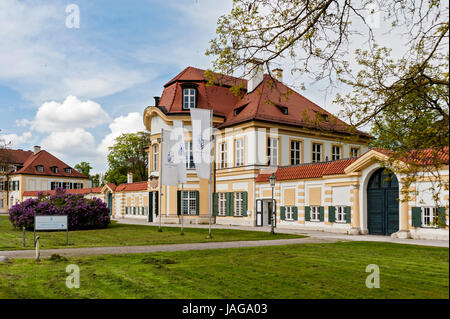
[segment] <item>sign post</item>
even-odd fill
[[[68,245],[68,217],[67,215],[59,216],[54,216],[42,215],[40,216],[35,216],[34,231],[34,241],[36,244],[36,231],[39,230],[50,230],[61,231],[65,230],[66,232],[66,245]]]

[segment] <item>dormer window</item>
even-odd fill
[[[288,115],[288,108],[284,106],[278,105],[276,105],[279,110],[285,115]]]
[[[52,173],[56,173],[54,174],[58,173],[58,168],[56,167],[51,167],[51,169]]]
[[[328,122],[329,118],[328,114],[322,114],[323,120],[326,122]]]
[[[72,169],[70,168],[66,168],[65,171],[66,174],[72,174]]]
[[[194,88],[183,88],[183,109],[188,109],[195,108],[196,106],[196,89]]]
[[[237,116],[248,104],[248,103],[235,109],[234,110],[233,114],[235,115],[233,116]]]
[[[44,169],[42,165],[40,165],[36,166],[36,168],[37,172],[41,173],[45,170]]]

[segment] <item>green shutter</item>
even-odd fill
[[[295,205],[295,207],[293,207],[293,218],[294,220],[298,220],[298,209]]]
[[[446,225],[446,221],[445,216],[446,218],[446,212],[445,207],[439,207],[438,210],[438,226],[442,228],[444,228]]]
[[[421,227],[422,225],[422,208],[420,207],[412,207],[412,226],[417,227]]]
[[[320,221],[322,221],[323,223],[324,219],[324,208],[325,207],[321,206],[319,208]]]
[[[227,192],[227,216],[233,216],[234,214],[234,194],[233,192],[229,192],[228,194]]]
[[[346,206],[345,209],[345,213],[346,223],[351,223],[351,208],[350,206]]]
[[[155,210],[157,217],[159,214],[159,204],[160,198],[159,193],[157,190],[155,193],[155,199],[156,197],[155,204]]]
[[[336,219],[335,216],[336,207],[334,206],[329,206],[328,209],[328,221],[334,223]]]
[[[248,201],[248,193],[246,192],[242,192],[243,200],[243,216],[247,217]]]
[[[199,191],[195,191],[196,203],[196,215],[199,215],[199,205],[200,207],[199,203],[200,205],[199,198]]]
[[[181,215],[183,207],[182,204],[182,193],[179,189],[177,192],[177,215]]]
[[[148,221],[150,222],[152,221],[153,205],[153,192],[149,192],[149,196],[148,211],[148,217],[149,215]]]
[[[128,214],[128,207],[125,207],[125,214]]]
[[[217,216],[218,214],[218,193],[213,193],[213,216]]]
[[[281,220],[285,220],[285,206],[281,206],[280,209],[280,218]]]
[[[311,216],[310,213],[310,208],[309,206],[305,206],[304,208],[305,212],[305,221],[310,221]]]

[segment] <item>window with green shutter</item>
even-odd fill
[[[280,218],[281,220],[285,220],[286,218],[285,213],[286,211],[286,207],[284,206],[280,206]]]
[[[227,194],[227,216],[233,216],[234,214],[234,193],[230,192],[228,193]]]
[[[323,222],[324,220],[324,207],[322,206],[320,206],[319,211],[320,217],[320,221]]]
[[[438,226],[442,228],[444,228],[446,225],[446,218],[445,220],[446,215],[446,211],[445,207],[439,207],[438,210]]]
[[[422,225],[422,208],[420,207],[412,207],[412,226],[415,227],[421,227]]]
[[[294,206],[293,209],[293,220],[297,221],[298,219],[298,207]]]
[[[335,221],[335,213],[336,207],[332,206],[329,206],[328,209],[328,221],[334,223]]]
[[[218,214],[218,195],[217,193],[213,193],[213,216],[217,216]]]
[[[350,206],[346,206],[345,209],[345,213],[346,221],[347,223],[351,223],[351,208]]]
[[[310,207],[309,206],[305,206],[304,208],[305,214],[305,221],[310,221],[311,217],[310,211]]]
[[[242,214],[245,218],[247,216],[248,204],[248,193],[246,192],[242,192],[243,201],[242,206],[243,206],[243,210]]]

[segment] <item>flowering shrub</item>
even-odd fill
[[[34,215],[67,215],[69,230],[95,229],[107,227],[110,223],[109,209],[106,204],[102,200],[97,198],[91,199],[86,199],[81,195],[67,194],[64,189],[57,189],[55,195],[49,196],[45,196],[40,192],[37,199],[30,199],[12,206],[9,212],[9,219],[13,226],[20,228],[24,227],[29,230],[34,229]]]

